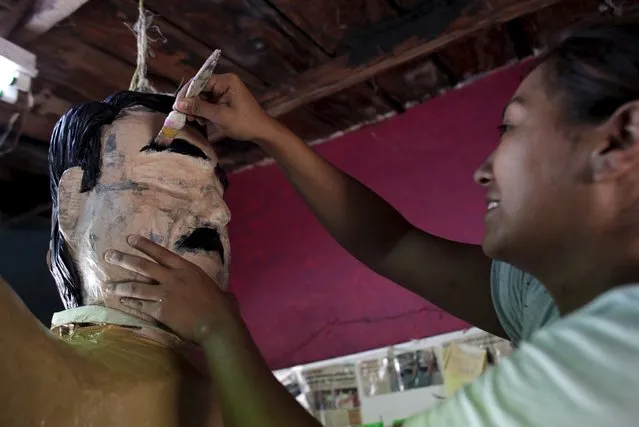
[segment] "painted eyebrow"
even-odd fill
[[[205,159],[209,159],[207,155],[198,147],[183,139],[175,138],[168,146],[160,145],[154,139],[140,150],[142,152],[167,152],[184,155],[196,158]]]
[[[182,139],[174,139],[169,146],[164,146],[159,144],[153,140],[139,151],[144,152],[163,152],[167,151],[172,153],[185,155],[208,160],[208,156],[198,147]],[[228,190],[229,182],[227,175],[222,167],[218,163],[215,167],[215,173],[216,177],[220,182],[224,191]]]

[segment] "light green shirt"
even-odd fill
[[[491,290],[494,306],[499,319],[505,331],[516,346],[522,341],[528,340],[535,331],[558,320],[560,316],[551,296],[543,285],[532,276],[510,265],[500,261],[494,261],[492,265],[491,278]]]
[[[636,427],[639,423],[639,285],[633,285],[608,292],[577,312],[558,320],[551,325],[534,333],[530,340],[522,342],[520,348],[473,383],[463,388],[447,401],[422,414],[408,420],[403,427]]]

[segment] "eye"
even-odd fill
[[[512,126],[508,124],[502,124],[498,126],[498,130],[499,130],[501,136],[502,136],[512,129]]]

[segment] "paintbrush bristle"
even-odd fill
[[[175,138],[179,132],[179,129],[167,128],[162,128],[155,141],[159,144],[163,145],[167,145],[171,143],[174,138],[175,140]]]
[[[168,116],[165,121],[163,126],[155,140],[159,144],[166,145],[170,144],[172,140],[176,137],[180,130],[183,129],[186,124],[186,116],[182,113],[176,111],[172,111]]]

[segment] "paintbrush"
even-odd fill
[[[213,53],[207,60],[190,83],[184,98],[190,98],[199,96],[206,86],[210,78],[214,72],[221,55],[221,50],[217,49]],[[174,110],[169,114],[164,123],[163,126],[155,140],[158,144],[165,145],[169,145],[179,132],[186,124],[186,115]]]

